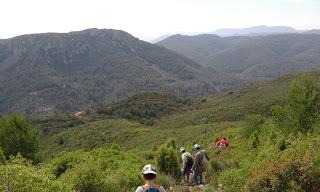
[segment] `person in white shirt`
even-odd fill
[[[189,178],[191,171],[191,169],[193,165],[193,159],[192,155],[188,152],[186,150],[184,147],[181,147],[180,150],[182,162],[181,169],[183,176],[183,182],[185,185],[189,185]]]
[[[145,165],[142,170],[142,174],[144,182],[144,185],[137,188],[135,192],[166,192],[164,188],[163,187],[156,184],[156,179],[157,175],[155,167],[150,164],[146,165]]]

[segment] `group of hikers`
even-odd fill
[[[209,158],[205,150],[202,150],[200,144],[196,144],[192,147],[195,151],[195,155],[193,157],[189,151],[188,153],[184,147],[180,147],[181,158],[182,160],[181,169],[183,177],[182,178],[184,185],[188,186],[193,185],[203,185],[203,173],[206,171],[209,160]],[[156,170],[154,166],[150,164],[144,166],[142,170],[142,174],[144,182],[144,185],[137,188],[135,192],[166,192],[163,187],[156,184],[156,179],[157,175]],[[229,147],[229,143],[225,137],[223,137],[219,140],[215,144],[218,150],[226,149]],[[192,184],[190,181],[190,176],[192,172]]]

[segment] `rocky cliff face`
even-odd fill
[[[68,111],[80,110],[89,106],[112,101],[118,98],[124,97],[143,90],[162,91],[169,92],[185,96],[195,96],[212,94],[239,86],[242,82],[219,73],[211,69],[202,67],[196,63],[167,49],[141,41],[127,33],[122,31],[102,29],[89,29],[83,31],[60,34],[56,33],[25,35],[0,41],[0,112],[5,113],[16,111],[29,114],[38,114]]]

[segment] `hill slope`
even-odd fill
[[[40,114],[64,111],[71,111],[83,109],[93,105],[109,102],[115,99],[124,97],[143,90],[162,91],[186,96],[208,95],[239,86],[239,81],[210,69],[205,68],[186,58],[169,50],[140,40],[123,31],[111,30],[88,29],[83,31],[67,33],[55,33],[26,35],[0,41],[0,113],[7,113],[13,111],[30,114]]]
[[[65,119],[65,122],[73,122],[74,127],[69,127],[59,128],[52,126],[52,129],[60,130],[58,134],[48,134],[46,139],[44,139],[43,147],[53,152],[58,152],[61,150],[72,150],[82,148],[86,148],[109,145],[115,142],[127,148],[142,147],[150,148],[150,146],[157,145],[173,136],[179,143],[204,142],[203,138],[216,137],[215,133],[226,128],[243,126],[241,122],[247,115],[254,114],[270,115],[272,106],[283,103],[284,99],[287,94],[287,90],[292,81],[298,77],[297,75],[290,75],[278,79],[258,84],[242,89],[214,96],[199,98],[186,102],[181,98],[168,95],[153,93],[142,93],[124,100],[114,102],[108,105],[97,108],[102,111],[114,111],[114,114],[99,113],[95,110],[89,110],[88,114],[83,114],[82,118],[83,122],[79,125],[75,120]],[[121,112],[125,105],[128,110],[141,106],[136,112],[142,112],[150,109],[150,105],[155,106],[161,102],[167,114],[163,114],[160,108],[152,107],[158,116],[154,117],[154,124],[150,127],[135,121],[150,118],[148,113],[140,113],[139,119],[129,116],[125,117]],[[320,87],[320,72],[309,73],[316,82],[318,87]],[[34,126],[40,129],[44,130],[47,120],[33,122]],[[62,127],[67,123],[62,123],[56,120]],[[176,106],[175,110],[171,110],[170,106]],[[45,131],[51,132],[49,127]],[[152,101],[149,98],[157,98]]]
[[[257,81],[266,80],[291,73],[316,70],[320,70],[320,35],[312,34],[280,34],[276,35],[249,37],[228,37],[222,38],[215,35],[209,35],[187,36],[178,35],[172,36],[158,43],[160,45],[180,53],[199,63],[204,66],[209,66],[218,71],[235,75],[251,81]]]

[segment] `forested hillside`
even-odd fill
[[[122,98],[143,90],[168,92],[183,96],[196,96],[213,94],[239,86],[241,82],[231,77],[201,66],[189,59],[164,48],[140,40],[123,31],[100,29],[90,29],[82,31],[67,33],[55,33],[24,35],[0,41],[0,113],[19,112],[26,114],[51,114],[55,112],[61,112],[81,110],[88,107]]]
[[[319,56],[320,50],[320,36],[316,34],[279,34],[275,35],[248,37],[250,36],[226,37],[222,38],[215,35],[203,35],[191,36],[175,35],[156,43],[162,46],[180,53],[204,66],[209,66],[218,71],[234,75],[252,81],[257,81],[266,80],[292,73],[307,71],[320,70],[320,60]]]

